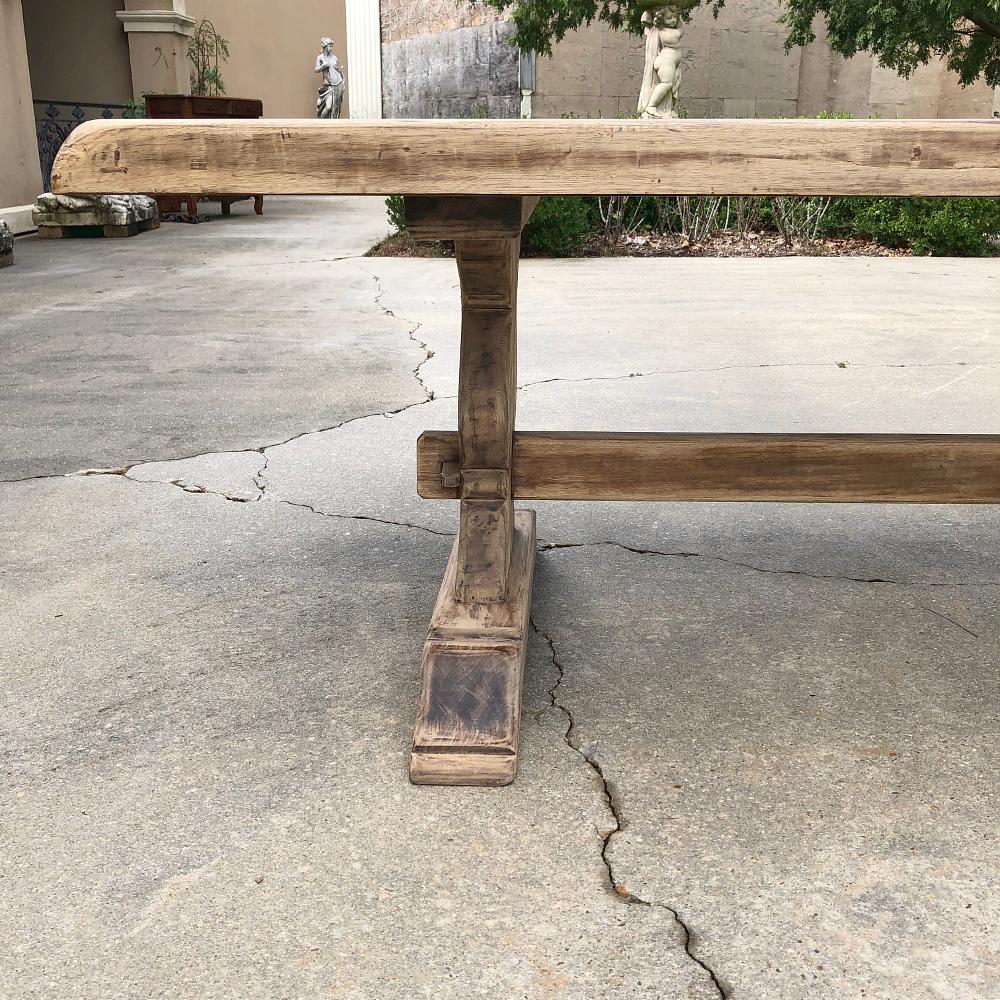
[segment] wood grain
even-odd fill
[[[511,472],[516,392],[516,304],[520,229],[533,208],[534,198],[407,199],[407,216],[421,233],[454,238],[462,301],[457,430],[454,457],[448,468],[438,469],[444,481],[453,482],[460,501],[459,530],[439,594],[424,652],[422,686],[409,775],[414,783],[498,785],[512,781],[516,773],[522,678],[534,561],[535,521],[533,511],[514,512]]]
[[[516,307],[519,237],[503,239],[456,239],[455,246],[462,295],[462,321],[459,369],[457,459],[460,469],[460,506],[456,597],[464,602],[505,601],[513,532],[513,499],[510,476],[516,400]]]
[[[467,603],[455,599],[455,582],[459,564],[459,547],[457,538],[441,586],[424,649],[421,694],[418,706],[410,766],[410,780],[417,784],[502,785],[513,781],[516,774],[522,683],[535,554],[535,512],[524,510],[516,512],[508,597],[503,603]]]
[[[52,187],[56,193],[210,193],[469,195],[615,194],[663,194],[1000,195],[1000,120],[680,120],[662,121],[552,120],[314,121],[310,120],[196,121],[109,120],[83,123],[65,142],[53,166]]]
[[[517,499],[585,500],[965,503],[1000,503],[1000,435],[605,433],[569,432],[516,432],[513,450],[513,494]],[[454,432],[430,431],[421,435],[417,446],[418,494],[427,498],[456,498],[460,489],[442,485],[441,464],[455,461],[458,442]]]
[[[498,196],[484,197],[441,197],[409,196],[405,198],[404,216],[407,232],[415,239],[453,239],[465,237],[480,239],[493,239],[519,237],[537,203],[538,197]]]

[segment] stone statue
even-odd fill
[[[340,119],[344,92],[344,77],[340,61],[333,51],[333,40],[325,36],[321,41],[321,51],[316,60],[315,72],[322,74],[322,84],[318,90],[317,109],[317,117],[323,119]]]
[[[681,42],[683,35],[683,21],[679,8],[671,6],[661,6],[643,11],[642,21],[646,26],[645,65],[637,109],[641,118],[678,118],[677,104],[682,72],[682,59]]]

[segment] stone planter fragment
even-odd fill
[[[38,197],[32,212],[33,223],[38,227],[38,235],[43,238],[60,238],[66,236],[130,237],[140,232],[159,227],[159,215],[155,199],[144,195],[116,195],[74,196],[45,193]]]
[[[8,224],[4,221],[0,219],[0,267],[5,267],[14,264],[14,236],[12,231]]]

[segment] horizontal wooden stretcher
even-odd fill
[[[85,122],[65,142],[52,171],[55,193],[240,193],[405,195],[407,227],[416,237],[454,239],[462,302],[457,432],[427,431],[418,441],[418,490],[421,496],[459,500],[459,528],[424,646],[423,679],[409,770],[414,783],[507,784],[516,774],[521,690],[535,551],[535,515],[512,505],[522,499],[963,503],[1000,503],[1000,435],[571,433],[515,432],[517,279],[521,231],[541,194],[1000,195],[1000,121],[692,120],[652,121],[535,120],[531,121],[146,121]]]

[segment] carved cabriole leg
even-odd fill
[[[520,229],[525,213],[523,199],[493,199],[479,206],[475,199],[407,199],[407,212],[418,216],[421,229],[454,236],[462,294],[462,331],[459,380],[459,531],[437,602],[423,657],[423,687],[417,716],[409,775],[415,783],[505,785],[516,776],[521,689],[535,551],[535,520],[533,511],[514,512],[511,476],[516,386],[516,298]],[[476,208],[491,216],[476,236]]]

